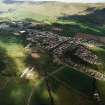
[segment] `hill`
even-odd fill
[[[56,2],[33,2],[35,3],[31,2],[23,2],[22,0],[22,3],[18,4],[18,2],[13,0],[11,0],[15,3],[11,3],[11,1],[9,4],[6,2],[2,2],[0,3],[0,7],[1,11],[3,9],[7,10],[5,9],[13,9],[17,10],[12,12],[12,13],[8,11],[9,12],[5,14],[5,11],[3,15],[3,12],[0,17],[4,17],[8,18],[7,17],[19,19],[30,18],[31,16],[31,18],[40,20],[47,19],[51,19],[56,18],[60,16],[71,15],[81,15],[90,14],[88,13],[92,12],[97,9],[101,9],[104,8],[105,4],[77,4],[69,3],[71,4],[66,3]],[[8,0],[7,1],[9,2]]]

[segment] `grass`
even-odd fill
[[[97,85],[101,95],[102,99],[105,100],[105,82],[103,81],[97,81]],[[104,102],[105,102],[105,101],[104,100]]]
[[[0,68],[0,72],[3,69],[2,73],[0,75],[0,96],[2,99],[0,98],[0,104],[11,105],[26,105],[28,101],[28,99],[33,88],[35,88],[35,92],[33,96],[34,97],[34,101],[33,98],[31,101],[32,105],[34,105],[36,101],[36,105],[37,104],[42,103],[48,103],[48,94],[46,94],[47,92],[45,85],[42,80],[41,82],[40,79],[34,78],[37,80],[25,79],[24,78],[22,79],[21,80],[20,75],[23,71],[25,69],[30,65],[26,63],[27,56],[26,52],[24,48],[23,41],[22,37],[17,36],[19,37],[12,35],[14,34],[7,32],[9,33],[1,32],[0,35],[0,55],[1,61],[5,61],[6,62],[5,64],[6,66],[5,71],[1,65]],[[34,75],[38,75],[37,73]]]
[[[1,41],[0,39],[0,46],[5,49],[6,49],[6,52],[8,56],[12,59],[13,59],[17,66],[17,68],[16,69],[20,71],[23,70],[24,70],[25,66],[24,61],[25,57],[25,53],[24,48],[21,44],[21,40],[20,42],[17,41],[21,39],[14,37],[12,37],[13,34],[12,33],[8,33],[5,37],[2,35],[0,37]],[[5,36],[5,31],[4,34]]]
[[[58,100],[59,100],[57,104],[58,105],[82,105],[80,104],[85,105],[94,105],[94,103],[86,97],[85,96],[81,96],[73,93],[75,93],[71,88],[70,90],[66,88],[62,87],[60,87],[60,89],[58,91],[59,96]],[[65,96],[67,97],[64,97]],[[71,100],[70,101],[70,99],[71,99]]]

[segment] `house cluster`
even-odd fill
[[[88,50],[87,48],[83,46],[79,46],[76,51],[75,54],[77,56],[85,61],[91,63],[89,64],[93,64],[97,63],[98,58],[97,57],[97,56],[90,51],[89,52],[89,48]]]
[[[91,52],[88,48],[82,45],[77,42],[76,42],[75,38],[61,36],[53,33],[51,32],[45,31],[33,30],[33,32],[29,30],[28,29],[27,39],[30,43],[32,42],[35,46],[39,47],[47,51],[50,51],[48,52],[54,54],[52,55],[56,55],[60,58],[65,57],[65,51],[68,50],[69,50],[69,53],[72,53],[73,51],[73,55],[76,56],[82,60],[89,63],[94,64],[96,63],[98,58],[97,57],[96,55]],[[71,57],[68,58],[71,59]]]
[[[77,69],[81,67],[85,67],[84,63],[80,63],[82,62],[86,62],[90,64],[96,64],[98,60],[97,56],[88,49],[85,45],[81,45],[81,40],[79,40],[78,42],[77,37],[67,37],[61,36],[57,34],[47,31],[41,31],[37,29],[35,23],[34,26],[31,22],[27,22],[16,21],[12,22],[1,22],[0,25],[0,31],[3,30],[9,31],[14,33],[14,35],[23,35],[26,39],[29,44],[25,47],[28,48],[34,49],[35,47],[43,49],[44,50],[48,52],[54,56],[58,57],[56,58],[58,59],[65,64],[66,64],[73,67]],[[96,72],[87,70],[85,69],[78,69],[82,72],[85,72],[92,76],[96,76],[96,78],[99,78]],[[32,47],[33,45],[34,47]],[[82,40],[83,42],[83,39]]]
[[[61,36],[48,31],[42,31],[35,29],[36,25],[35,23],[34,26],[31,22],[23,21],[9,21],[7,22],[1,22],[0,25],[0,31],[3,30],[10,31],[14,33],[14,35],[25,35],[26,39],[29,43],[34,43],[35,46],[42,48],[45,50],[46,50],[58,56],[59,57],[63,56],[65,51],[65,50],[69,49],[70,53],[76,49],[75,52],[73,52],[75,56],[77,56],[81,59],[87,62],[91,63],[95,63],[97,60],[97,56],[92,53],[85,47],[81,45],[80,44],[81,40],[78,41],[77,39],[82,39],[83,42],[83,37],[78,33],[74,38]],[[86,35],[85,41],[86,39],[89,40],[90,38],[90,37],[88,38],[86,34],[85,37]],[[98,40],[92,36],[91,39]],[[80,36],[79,38],[77,37]]]

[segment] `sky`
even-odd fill
[[[17,1],[55,1],[68,2],[76,2],[89,3],[95,3],[100,2],[102,2],[100,3],[105,2],[105,0],[16,0]],[[15,0],[14,0],[14,1],[15,1]]]

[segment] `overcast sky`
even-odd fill
[[[69,2],[77,2],[90,3],[88,2],[92,3],[101,2],[105,2],[105,0],[15,0],[18,1],[56,1]]]

